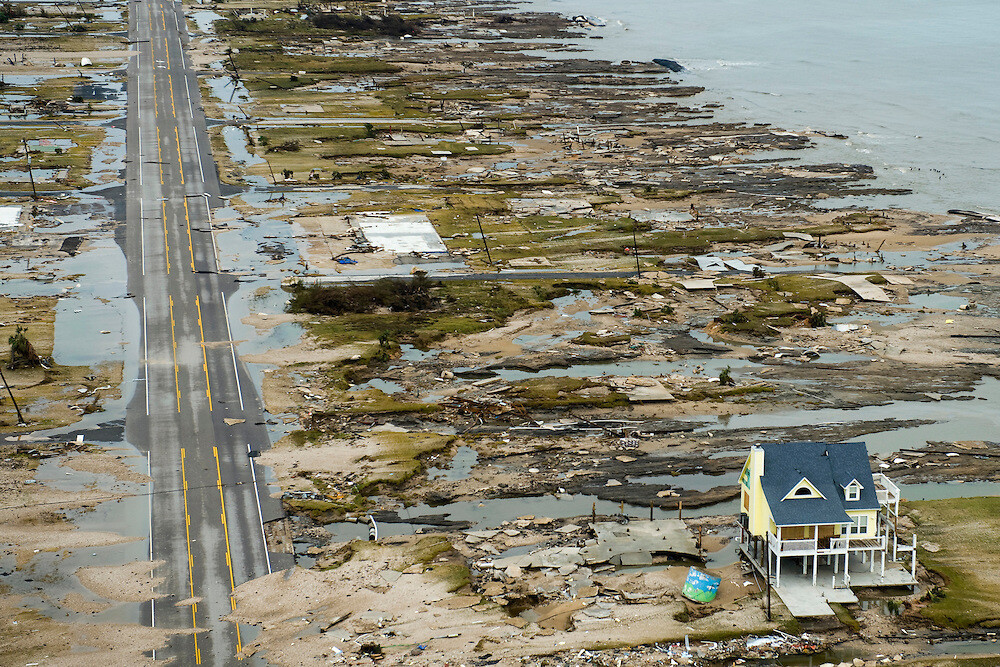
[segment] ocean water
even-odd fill
[[[811,162],[869,163],[879,174],[878,186],[914,189],[913,195],[872,199],[847,198],[836,203],[903,207],[936,212],[962,207],[1000,214],[1000,64],[1000,3],[996,0],[808,0],[623,0],[613,3],[600,0],[528,0],[525,9],[602,17],[609,25],[588,32],[603,39],[580,39],[576,44],[592,52],[579,57],[643,61],[658,57],[673,58],[688,68],[678,76],[684,84],[704,86],[707,90],[694,101],[724,103],[719,120],[765,122],[793,131],[811,129],[845,134],[848,140],[820,140],[820,149],[805,159]]]

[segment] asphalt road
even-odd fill
[[[127,136],[127,255],[130,287],[140,311],[142,338],[139,389],[127,409],[126,433],[130,442],[149,452],[153,486],[149,508],[150,559],[166,561],[155,573],[165,578],[146,613],[149,624],[183,630],[156,659],[173,658],[176,664],[247,664],[236,657],[251,630],[221,619],[235,607],[231,595],[235,586],[278,568],[277,555],[267,553],[262,523],[280,515],[280,504],[270,499],[248,452],[270,446],[259,397],[239,359],[231,339],[226,300],[235,290],[235,281],[219,271],[209,208],[218,201],[219,185],[205,124],[196,77],[183,51],[187,38],[181,4],[144,0],[129,4],[129,34],[137,53],[129,68]]]

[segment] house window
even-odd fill
[[[742,489],[742,508],[744,512],[749,512],[749,494],[746,489]]]
[[[842,534],[859,535],[864,535],[868,533],[868,515],[858,515],[853,517],[853,522],[850,524],[842,527]]]
[[[848,501],[856,501],[860,500],[860,495],[861,487],[855,482],[853,482],[845,488],[845,499]]]

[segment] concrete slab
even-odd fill
[[[21,226],[20,218],[22,210],[22,206],[0,206],[0,228],[9,228]]]
[[[850,288],[861,298],[868,301],[885,302],[891,301],[890,296],[880,287],[871,283],[866,280],[867,276],[872,274],[837,274],[828,273],[824,274],[818,274],[814,277],[842,283]]]
[[[361,229],[369,243],[388,251],[403,254],[412,252],[447,253],[447,249],[426,215],[420,214],[405,214],[380,216],[362,215],[353,215],[348,218],[351,225]]]
[[[669,553],[693,556],[699,555],[695,539],[683,521],[676,519],[664,519],[653,521],[634,521],[627,524],[620,524],[616,522],[600,522],[590,525],[596,536],[595,543],[584,546],[580,551],[580,555],[589,563],[602,563],[627,554],[644,553]]]
[[[716,289],[716,287],[714,279],[688,279],[686,280],[679,281],[679,284],[685,289],[689,291],[708,289]]]

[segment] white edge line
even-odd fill
[[[149,383],[148,346],[148,333],[146,324],[147,320],[146,315],[146,298],[144,295],[143,300],[143,337],[145,376],[146,415],[149,416],[149,410],[150,406],[149,401]]]
[[[224,314],[227,330],[227,334],[230,344],[234,370],[234,374],[240,402],[240,409],[244,411],[244,402],[241,390],[241,386],[238,374],[238,369],[234,343],[232,337],[227,305],[224,292],[220,292],[224,309]]]
[[[151,582],[154,581],[152,564],[153,560],[153,535],[152,524],[153,512],[152,508],[153,496],[153,479],[151,473],[150,452],[147,450],[147,475],[150,480],[148,486],[149,527],[149,555],[151,566],[150,576]],[[151,628],[155,628],[155,596],[151,596],[150,602],[151,618]],[[152,657],[155,662],[155,649],[153,649]]]
[[[257,479],[255,473],[255,465],[253,459],[250,455],[251,451],[251,447],[248,442],[247,450],[253,482],[255,490],[255,498],[257,506],[263,544],[268,574],[272,573],[271,565],[263,522],[259,494],[259,488],[257,484]]]
[[[141,253],[141,272],[144,277],[145,275],[145,252],[144,229],[144,209],[141,195],[139,199],[140,219],[140,231]],[[140,167],[140,175],[141,173],[141,165]]]

